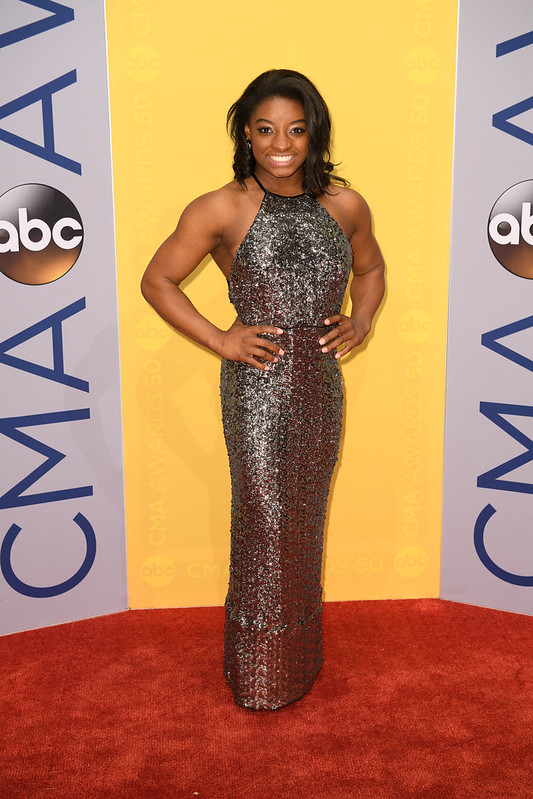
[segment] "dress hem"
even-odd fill
[[[261,703],[261,701],[248,701],[239,699],[234,692],[230,676],[224,670],[224,675],[233,695],[233,700],[236,705],[246,710],[262,711],[271,711],[280,709],[301,699],[311,690],[320,672],[323,665],[324,659],[322,659],[318,669],[306,687],[296,696],[274,703]]]

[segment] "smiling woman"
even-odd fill
[[[260,137],[267,136],[266,146],[270,145],[271,162],[293,158],[297,151],[305,151],[305,159],[298,166],[303,166],[302,187],[313,196],[320,196],[329,186],[332,181],[345,187],[349,183],[341,177],[332,175],[334,167],[329,152],[331,129],[329,113],[325,102],[312,83],[302,75],[288,70],[273,70],[263,74],[250,84],[239,100],[230,107],[227,120],[235,148],[235,153],[233,165],[235,176],[241,183],[255,171],[262,152]],[[289,118],[283,121],[287,127],[277,130],[269,110],[280,111],[280,102],[286,107]],[[279,94],[281,73],[283,73],[283,95]],[[284,151],[292,145],[293,149],[288,155]]]
[[[338,360],[364,341],[384,292],[384,264],[372,231],[369,208],[361,196],[347,187],[347,181],[334,175],[329,150],[331,126],[327,107],[314,85],[302,74],[289,70],[272,70],[257,77],[228,111],[228,124],[235,147],[233,182],[195,200],[186,208],[173,234],[161,245],[145,272],[141,290],[161,316],[177,329],[221,356],[221,393],[223,421],[232,481],[232,509],[230,579],[226,601],[224,671],[237,704],[254,709],[275,709],[300,698],[310,688],[322,664],[321,573],[324,522],[331,476],[337,456],[342,421],[343,389]],[[227,331],[216,328],[191,303],[179,286],[209,252],[228,280],[229,296],[239,316]],[[339,313],[352,269],[351,316]]]

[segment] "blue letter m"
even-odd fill
[[[45,456],[46,460],[29,474],[0,497],[0,509],[4,509],[89,496],[93,494],[93,486],[87,486],[30,494],[22,494],[29,488],[52,469],[64,458],[65,454],[39,441],[25,433],[21,432],[20,428],[69,422],[90,418],[89,408],[77,410],[47,413],[0,419],[0,433],[40,454]]]
[[[526,493],[533,493],[533,484],[529,483],[499,479],[501,477],[533,460],[533,440],[504,418],[503,415],[527,417],[533,417],[533,407],[521,405],[515,405],[502,403],[480,402],[480,412],[513,438],[525,447],[526,451],[521,454],[486,472],[478,477],[477,482],[478,487]]]

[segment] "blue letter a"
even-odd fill
[[[512,123],[508,120],[530,111],[533,107],[533,96],[532,96],[494,114],[492,120],[492,125],[503,132],[523,141],[529,145],[533,145],[533,132]]]
[[[532,96],[494,114],[492,120],[493,126],[503,132],[523,141],[528,144],[533,145],[533,132],[512,123],[508,120],[530,111],[533,107],[533,96]],[[505,41],[498,44],[496,50],[496,56],[497,58],[529,46],[533,45],[533,30]]]
[[[522,319],[487,332],[482,335],[481,340],[482,345],[510,360],[516,363],[529,371],[533,371],[533,360],[521,354],[500,342],[501,339],[519,332],[533,328],[533,315]]]
[[[89,383],[79,378],[66,374],[64,370],[62,322],[85,308],[85,297],[62,309],[0,343],[0,362],[13,367],[85,392],[89,392]],[[47,330],[52,330],[53,368],[49,368],[15,356],[6,354],[10,350]]]
[[[75,83],[77,79],[75,69],[8,103],[0,107],[0,119],[3,119],[35,103],[41,102],[42,108],[42,115],[44,146],[0,128],[0,140],[39,157],[77,174],[81,175],[81,164],[60,154],[55,151],[52,99],[52,95],[58,91]]]
[[[0,35],[0,48],[8,46],[69,22],[74,19],[74,10],[52,0],[22,0],[20,1],[52,13],[54,15],[6,32]]]

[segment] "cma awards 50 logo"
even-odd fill
[[[0,196],[0,271],[9,278],[20,283],[30,285],[40,285],[52,282],[64,276],[74,265],[81,251],[83,240],[83,227],[80,215],[71,200],[57,189],[41,184],[24,184],[11,189]]]
[[[501,265],[510,272],[522,278],[533,279],[533,180],[527,180],[516,184],[507,189],[498,199],[490,212],[488,226],[488,236],[489,244],[494,255]]]

